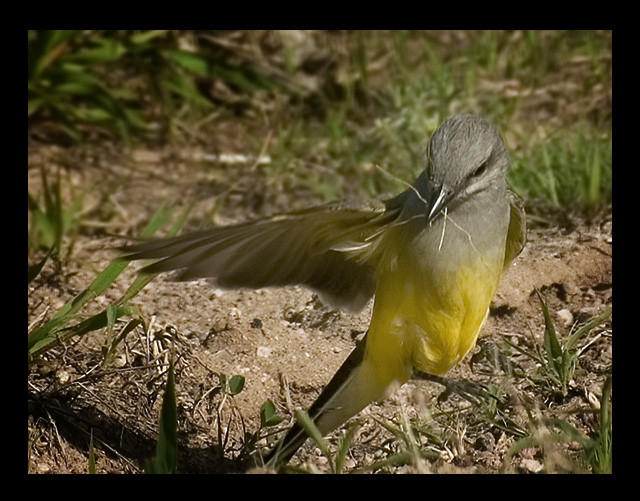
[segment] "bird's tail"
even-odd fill
[[[353,380],[356,373],[363,362],[366,345],[366,335],[351,353],[310,408],[308,414],[324,436],[361,409],[357,409],[347,415],[347,410],[342,406],[338,405],[339,395],[343,393]],[[308,437],[305,430],[296,422],[266,459],[266,465],[276,467],[289,461]]]
[[[369,404],[387,397],[393,382],[387,382],[379,383],[373,367],[366,356],[366,344],[367,336],[365,336],[351,353],[307,412],[322,435],[326,435],[341,425]],[[266,459],[265,465],[275,468],[287,463],[308,437],[304,429],[296,422]]]

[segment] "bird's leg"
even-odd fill
[[[421,379],[436,383],[445,387],[445,391],[438,396],[438,401],[444,401],[453,393],[457,394],[468,401],[477,405],[483,400],[496,399],[498,398],[492,394],[481,384],[465,380],[457,380],[440,376],[433,375],[425,372],[418,371],[414,371],[413,377],[417,379]]]

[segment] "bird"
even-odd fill
[[[506,177],[509,162],[507,148],[493,125],[481,117],[465,114],[448,117],[433,133],[427,147],[425,168],[405,190],[387,201],[337,201],[233,225],[213,227],[175,237],[138,242],[124,248],[124,260],[157,259],[140,271],[147,273],[176,272],[178,281],[208,277],[222,288],[252,288],[298,285],[314,290],[326,305],[357,312],[374,299],[369,329],[307,412],[322,435],[330,433],[373,402],[382,401],[413,377],[429,375],[439,378],[461,361],[474,346],[485,321],[502,272],[517,257],[526,243],[526,219],[522,201],[507,188]],[[276,468],[288,462],[308,436],[296,422],[267,458],[266,464]]]

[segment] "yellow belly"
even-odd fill
[[[443,374],[460,361],[474,345],[487,315],[490,302],[496,289],[503,264],[497,259],[490,263],[484,260],[450,271],[410,269],[411,267],[396,269],[380,277],[367,342],[367,357],[375,369],[377,384],[383,385],[396,381],[401,385],[410,378],[414,368],[436,375]]]

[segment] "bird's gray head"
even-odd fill
[[[471,115],[461,115],[449,118],[433,133],[427,152],[427,166],[424,172],[428,179],[434,186],[445,186],[455,191],[459,191],[463,189],[480,191],[484,184],[492,182],[494,178],[503,178],[508,166],[508,159],[507,150],[494,127],[487,121],[479,117]]]
[[[390,206],[400,203],[406,208],[413,207],[422,211],[427,204],[427,218],[430,222],[454,200],[462,201],[468,197],[491,187],[506,187],[505,175],[508,165],[508,156],[506,148],[494,127],[484,119],[470,115],[459,115],[446,119],[432,135],[427,152],[427,165],[410,190],[390,201]]]

